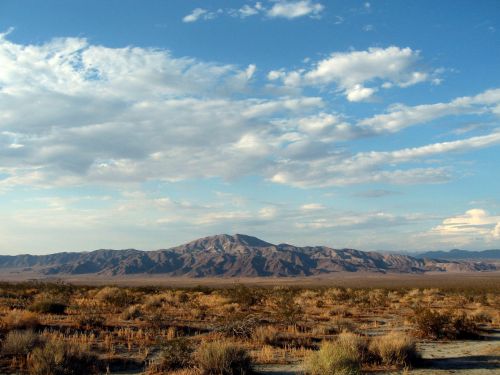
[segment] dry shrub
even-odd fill
[[[279,334],[278,330],[274,327],[270,325],[264,326],[259,326],[254,329],[252,333],[252,339],[256,342],[262,345],[272,345],[277,342]]]
[[[116,287],[104,287],[96,293],[95,298],[100,301],[104,303],[118,307],[123,307],[129,305],[133,299],[125,289]]]
[[[246,338],[250,337],[257,326],[258,321],[256,317],[251,315],[247,315],[243,316],[239,315],[234,316],[230,317],[224,317],[224,323],[217,328],[217,331],[222,333],[227,336],[231,337]]]
[[[15,357],[25,357],[30,352],[38,345],[40,345],[42,341],[39,335],[30,330],[22,331],[15,330],[8,333],[4,339],[2,347],[2,354],[5,355]]]
[[[1,323],[1,327],[8,330],[15,329],[34,329],[40,326],[40,322],[38,316],[36,313],[24,310],[12,310],[4,317]]]
[[[330,320],[330,329],[334,330],[335,332],[352,331],[350,332],[355,331],[357,327],[353,321],[349,319],[338,317],[332,317]]]
[[[479,328],[474,319],[467,317],[465,313],[454,314],[448,311],[440,313],[440,312],[425,308],[415,311],[413,319],[416,325],[417,334],[422,337],[426,338],[435,339],[445,338],[452,339],[456,339],[477,338],[479,335]]]
[[[134,320],[142,317],[143,315],[140,305],[134,305],[125,309],[120,315],[123,320]]]
[[[103,316],[94,314],[90,315],[88,315],[82,316],[77,319],[77,325],[80,329],[89,330],[99,329],[103,328],[106,324],[106,320]]]
[[[149,371],[155,373],[157,372],[164,373],[176,370],[188,368],[193,366],[193,360],[192,356],[194,349],[187,339],[179,338],[166,342],[163,347],[159,356],[159,359],[151,365]]]
[[[97,357],[90,352],[87,347],[59,340],[49,340],[44,346],[35,348],[28,356],[28,369],[30,375],[68,375],[95,374],[99,373],[98,369],[96,365],[97,361]]]
[[[350,336],[345,335],[335,341],[324,341],[319,350],[310,354],[306,359],[304,363],[305,374],[313,375],[355,375],[360,374],[361,364],[361,356],[358,349],[358,338],[353,337],[357,335]]]
[[[370,350],[379,360],[381,362],[387,365],[407,366],[413,364],[417,357],[416,343],[414,339],[404,333],[398,332],[392,332],[381,337],[377,337],[370,343]]]
[[[195,353],[195,360],[203,375],[242,375],[252,373],[252,363],[250,355],[245,349],[226,341],[214,341],[212,342],[206,342],[202,343]]]
[[[55,301],[45,300],[47,301],[39,301],[34,303],[30,306],[30,310],[33,311],[44,314],[56,314],[60,315],[64,314],[67,307],[67,305],[63,303]]]

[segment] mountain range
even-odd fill
[[[11,272],[33,272],[43,275],[86,275],[90,274],[112,276],[147,274],[159,274],[168,276],[213,277],[307,276],[318,275],[325,275],[337,272],[355,272],[360,271],[386,273],[423,273],[431,271],[446,272],[492,271],[498,269],[494,262],[486,262],[466,260],[442,260],[440,256],[434,257],[417,257],[405,255],[368,252],[352,249],[335,249],[324,246],[310,246],[300,247],[287,244],[275,245],[251,236],[241,234],[231,235],[224,234],[202,238],[173,248],[151,251],[143,251],[134,249],[118,250],[101,249],[89,252],[66,252],[47,255],[30,255],[0,256],[0,273]]]
[[[420,253],[415,256],[419,257],[452,260],[500,260],[500,249],[494,249],[479,251],[471,251],[458,249],[454,249],[449,251],[431,251]]]

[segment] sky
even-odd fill
[[[500,248],[500,1],[403,1],[279,0],[246,1],[16,0],[0,0],[0,254],[45,253],[113,248],[163,249],[208,235],[243,233],[272,242],[370,250],[407,251],[460,248],[475,250]]]

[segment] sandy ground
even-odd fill
[[[485,375],[500,374],[500,331],[491,334],[487,340],[475,341],[460,341],[432,342],[420,343],[419,348],[422,354],[422,364],[417,368],[409,370],[386,372],[371,372],[375,374],[386,375],[406,374],[425,375]],[[304,372],[299,364],[293,365],[276,365],[256,366],[257,373],[273,375],[288,375],[301,374]]]
[[[0,270],[0,281],[20,282],[29,280],[52,281],[62,281],[82,285],[104,285],[139,286],[190,287],[204,286],[209,287],[231,287],[238,284],[243,284],[255,286],[271,287],[276,285],[310,287],[325,286],[362,287],[376,287],[380,288],[389,287],[452,288],[474,287],[489,288],[500,288],[500,271],[482,272],[407,274],[389,273],[340,272],[320,277],[313,276],[305,277],[283,277],[279,278],[269,277],[243,278],[216,277],[206,278],[173,277],[158,275],[134,275],[110,277],[93,275],[70,275],[54,277],[44,277],[39,274],[16,271]]]

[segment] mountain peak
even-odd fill
[[[189,252],[189,253],[202,251],[223,252],[238,252],[238,250],[250,248],[264,248],[273,246],[272,244],[252,236],[241,234],[230,235],[228,234],[219,234],[212,236],[204,237],[193,241],[186,244],[175,247],[174,250],[178,252]]]

